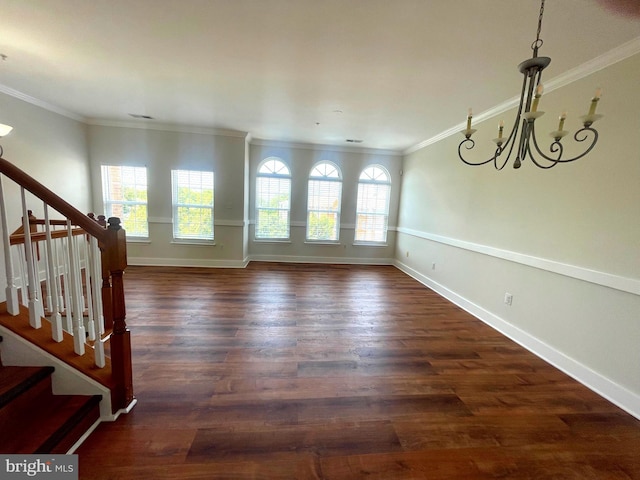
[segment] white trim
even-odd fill
[[[2,84],[0,84],[0,93],[3,93],[41,108],[77,121],[82,123],[87,124],[87,118],[58,106],[36,98]]]
[[[127,128],[158,131],[182,133],[221,136],[241,138],[246,138],[247,132],[209,127],[204,127],[188,125],[180,125],[155,122],[155,120],[142,120],[138,121],[126,120],[111,120],[91,118],[84,120],[86,124],[92,126],[98,126],[120,128]]]
[[[232,260],[204,259],[165,258],[149,257],[128,257],[128,265],[133,266],[162,266],[185,267],[221,268],[245,268],[248,261]]]
[[[209,247],[214,247],[217,245],[214,240],[202,239],[175,239],[175,238],[169,242],[172,245],[184,246]]]
[[[244,221],[242,220],[214,220],[214,226],[218,226],[237,227],[244,227],[245,225]]]
[[[296,263],[330,264],[386,265],[394,265],[395,261],[393,258],[376,258],[338,257],[301,256],[281,255],[250,255],[250,261],[269,262]]]
[[[283,141],[256,138],[252,138],[249,145],[256,146],[260,146],[276,148],[293,148],[317,151],[369,154],[391,156],[401,156],[403,151],[397,150],[379,149],[341,145],[314,144]]]
[[[399,261],[395,260],[395,266],[405,273],[449,300],[480,320],[578,381],[603,397],[640,420],[640,395],[635,393],[612,381],[528,333],[509,323],[503,319],[468,300],[435,281]]]
[[[632,56],[640,53],[640,36],[561,74],[549,80],[544,82],[545,90],[547,93],[570,84],[574,82]],[[403,154],[407,155],[428,146],[436,143],[454,134],[458,134],[466,128],[466,123],[462,122],[434,136],[404,150]],[[518,105],[520,97],[516,96],[509,99],[477,115],[474,114],[474,122],[478,123],[510,110]]]
[[[70,455],[74,453],[94,431],[103,420],[99,419],[94,422],[94,423],[70,448],[65,454]]]
[[[306,228],[306,221],[291,221],[290,224],[291,227]],[[341,224],[340,227],[341,230],[353,230],[356,228],[355,224],[348,223],[350,224]],[[397,231],[398,227],[394,226],[388,226],[386,231]],[[249,225],[255,225],[256,222],[254,218],[245,222]]]
[[[214,226],[240,227],[244,227],[246,223],[242,220],[226,220],[224,219],[220,220],[216,220],[214,217]],[[148,223],[153,224],[173,224],[172,218],[168,217],[148,217]]]
[[[637,295],[640,295],[640,279],[625,277],[552,260],[470,242],[406,228],[398,227],[397,231],[411,236],[436,242],[517,263],[606,287]]]

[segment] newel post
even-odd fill
[[[103,252],[103,271],[107,270],[111,278],[111,310],[110,315],[113,321],[113,329],[110,341],[111,345],[111,352],[112,374],[117,388],[112,394],[112,406],[114,413],[118,410],[125,408],[133,401],[132,359],[130,332],[127,327],[126,320],[123,274],[127,266],[126,239],[125,231],[120,227],[120,219],[112,216],[108,221],[106,246]],[[103,283],[103,295],[105,287]]]

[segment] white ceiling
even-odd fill
[[[363,139],[362,147],[405,150],[462,122],[470,105],[479,113],[518,95],[522,80],[516,66],[530,56],[537,25],[540,0],[0,0],[0,52],[8,57],[0,63],[0,91],[16,91],[72,113],[88,121],[132,121],[130,113],[154,116],[150,122],[242,131],[262,139],[345,145],[345,139]],[[539,54],[553,58],[544,76],[547,81],[640,36],[640,18],[605,9],[601,3],[639,4],[638,0],[547,0],[542,33],[544,44]]]

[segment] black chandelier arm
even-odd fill
[[[532,124],[531,135],[536,152],[545,159],[552,163],[549,165],[544,165],[538,162],[535,157],[530,147],[529,148],[528,152],[530,160],[538,167],[544,169],[548,169],[553,167],[559,163],[562,156],[564,152],[564,148],[559,140],[555,140],[549,147],[549,151],[552,153],[557,153],[557,157],[553,158],[546,155],[539,147],[535,133],[535,129],[534,124]]]
[[[473,149],[475,145],[475,141],[470,138],[466,138],[460,142],[458,149],[459,158],[466,164],[472,166],[478,166],[486,164],[494,160],[495,156],[488,159],[484,161],[476,163],[468,162],[470,161],[465,160],[462,154],[462,150],[463,144],[467,150]]]
[[[556,140],[550,145],[549,150],[553,153],[558,153],[557,158],[552,158],[544,154],[539,148],[535,134],[535,130],[532,131],[533,140],[535,148],[538,154],[547,160],[554,163],[552,165],[546,167],[541,165],[530,155],[531,158],[534,163],[541,168],[549,168],[556,165],[558,163],[567,163],[575,161],[587,155],[594,147],[598,140],[599,136],[597,131],[589,125],[583,127],[575,133],[573,137],[576,142],[580,143],[589,141],[591,142],[583,153],[571,158],[563,159],[564,148],[559,139]]]
[[[499,171],[503,169],[507,164],[510,158],[515,142],[513,142],[510,147],[509,152],[504,159],[504,162],[499,167],[498,162],[498,157],[504,152],[506,144],[503,144],[503,146],[498,146],[495,153],[493,158],[494,162],[494,168]]]

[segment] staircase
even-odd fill
[[[101,395],[86,396],[80,395],[53,395],[51,379],[54,367],[20,367],[0,365],[0,430],[3,434],[0,438],[0,453],[22,454],[45,453],[67,453],[76,442],[100,420],[99,404]]]
[[[128,413],[136,402],[133,394],[130,332],[126,324],[123,276],[126,265],[126,236],[117,217],[104,222],[80,212],[46,187],[0,156],[0,246],[4,259],[5,288],[0,297],[0,453],[23,454],[46,453],[71,453],[100,421],[115,421],[121,413]],[[20,193],[5,195],[3,181],[12,181]],[[22,227],[11,235],[7,225],[22,217]],[[38,220],[27,207],[28,201],[41,211],[43,218]]]

